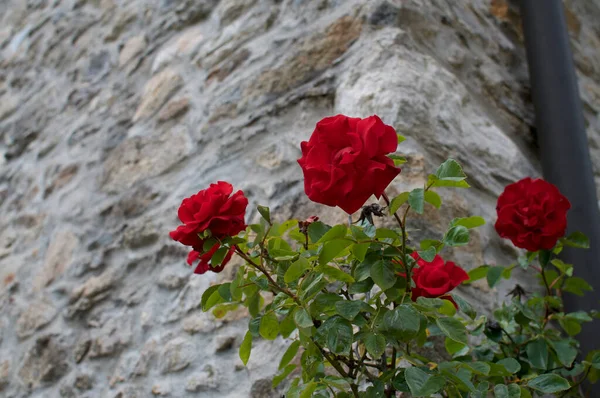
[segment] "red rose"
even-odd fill
[[[308,142],[301,142],[302,156],[298,161],[304,173],[306,195],[313,201],[330,206],[338,206],[351,215],[362,207],[372,194],[379,198],[391,181],[400,173],[400,169],[395,167],[393,161],[385,155],[395,151],[397,147],[397,135],[392,127],[384,124],[378,116],[373,116],[363,119],[339,115],[326,118],[317,123],[316,127]]]
[[[514,245],[532,252],[542,249],[549,250],[553,248],[560,237],[565,235],[567,223],[566,214],[571,205],[567,198],[552,184],[540,179],[533,180],[528,177],[507,186],[503,193],[499,196],[496,209],[498,217],[495,227],[501,237],[510,239]]]
[[[412,268],[412,278],[415,284],[412,290],[412,300],[415,301],[419,297],[448,299],[456,306],[456,304],[450,295],[446,295],[463,282],[469,279],[468,274],[461,268],[457,266],[451,261],[446,262],[437,254],[432,262],[427,262],[420,257],[417,252],[413,252],[411,255],[416,261],[419,267]]]
[[[220,272],[230,259],[235,248],[229,248],[219,265],[213,264],[209,268],[209,262],[212,257],[220,248],[220,244],[216,243],[205,253],[203,248],[206,238],[202,238],[199,234],[210,232],[209,236],[219,239],[234,236],[246,228],[244,217],[248,201],[241,190],[231,195],[234,187],[226,182],[220,181],[215,184],[211,184],[209,188],[201,191],[183,200],[178,211],[178,215],[183,224],[169,234],[171,238],[193,248],[188,257],[188,262],[191,266],[196,259],[201,260],[194,272],[202,274],[209,270],[216,272]]]

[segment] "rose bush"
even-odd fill
[[[314,201],[352,213],[362,207],[360,218],[346,225],[326,225],[315,214],[303,220],[273,221],[268,207],[257,206],[261,221],[247,226],[243,219],[248,200],[228,183],[219,182],[183,201],[178,214],[183,224],[170,234],[172,238],[192,248],[187,262],[199,261],[196,273],[220,272],[235,253],[244,261],[232,281],[211,286],[202,294],[201,308],[219,318],[243,305],[250,315],[248,330],[239,348],[240,359],[247,365],[255,339],[286,338],[290,345],[279,362],[279,370],[273,379],[274,387],[286,381],[286,398],[329,397],[382,398],[409,395],[415,397],[527,398],[546,395],[581,396],[583,381],[596,382],[600,377],[600,351],[583,354],[575,337],[585,323],[598,316],[597,311],[566,313],[562,300],[566,294],[582,295],[593,287],[576,275],[575,267],[557,258],[564,246],[588,247],[587,239],[578,232],[564,237],[569,202],[554,186],[542,180],[524,179],[508,186],[498,201],[497,232],[525,251],[512,265],[480,265],[468,271],[441,256],[468,244],[471,230],[485,224],[485,219],[475,216],[453,219],[445,233],[437,239],[409,240],[407,231],[412,212],[420,214],[443,205],[439,190],[470,187],[461,166],[453,159],[446,160],[423,182],[423,186],[389,199],[383,190],[398,174],[403,158],[393,153],[403,138],[376,116],[360,120],[340,115],[320,121],[309,141],[302,143],[302,158],[298,161],[304,173],[306,194]],[[491,289],[508,279],[517,266],[538,278],[540,289],[527,293],[519,284],[511,286],[510,297],[491,313],[479,313],[454,290],[460,285],[485,280]],[[365,204],[371,195],[383,198],[386,208],[377,203]],[[376,219],[388,216],[397,224],[392,228]]]

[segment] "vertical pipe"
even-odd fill
[[[520,0],[523,27],[536,120],[542,168],[545,179],[556,185],[572,204],[568,217],[569,232],[580,231],[589,236],[591,248],[587,250],[566,248],[561,256],[565,261],[574,265],[574,275],[585,279],[595,290],[582,298],[567,293],[564,298],[567,311],[600,309],[600,216],[592,167],[589,153],[581,103],[563,8],[562,0]],[[582,333],[578,336],[583,353],[600,348],[600,323],[595,322],[584,325]]]

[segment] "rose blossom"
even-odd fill
[[[330,206],[338,206],[351,215],[363,206],[370,196],[374,195],[379,198],[391,181],[400,173],[400,169],[394,166],[394,161],[385,155],[395,151],[397,147],[397,135],[392,127],[384,124],[378,116],[373,116],[363,119],[338,115],[322,119],[317,125],[309,140],[301,143],[302,156],[298,161],[304,173],[305,192],[312,201]]]
[[[510,239],[514,245],[532,252],[543,249],[548,250],[552,249],[559,238],[565,234],[567,223],[566,214],[571,205],[567,198],[553,185],[541,179],[532,179],[528,177],[507,186],[503,193],[499,196],[496,209],[498,217],[495,227],[501,237]]]
[[[456,304],[450,295],[446,295],[463,282],[469,279],[468,274],[461,268],[450,261],[445,262],[438,254],[434,257],[433,261],[427,262],[420,257],[416,251],[410,255],[416,260],[418,267],[413,268],[412,273],[412,278],[415,284],[412,290],[412,300],[416,301],[417,297],[438,298],[449,300],[456,306]]]
[[[209,264],[210,260],[220,247],[220,243],[215,243],[205,252],[204,243],[211,237],[219,240],[236,235],[246,228],[244,217],[248,201],[241,190],[232,195],[233,189],[232,185],[226,182],[218,181],[218,182],[190,197],[183,200],[178,211],[179,219],[184,223],[169,233],[171,238],[187,246],[191,246],[193,250],[189,253],[187,261],[191,266],[195,260],[201,260],[194,272],[202,274],[209,270],[216,272],[220,272],[231,258],[235,247],[230,247],[219,264]]]

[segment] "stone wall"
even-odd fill
[[[269,385],[284,347],[282,341],[256,343],[247,369],[236,356],[248,320],[243,310],[218,320],[198,309],[202,291],[213,282],[229,278],[234,265],[220,275],[193,276],[185,263],[186,250],[168,238],[168,232],[177,225],[176,211],[181,199],[221,178],[244,190],[252,204],[269,204],[278,217],[319,215],[327,221],[344,220],[342,212],[312,204],[304,196],[300,168],[296,165],[300,141],[308,137],[319,118],[338,113],[365,117],[375,112],[409,138],[399,149],[410,159],[390,190],[391,194],[421,185],[425,175],[449,155],[463,163],[473,188],[467,192],[443,191],[444,209],[411,221],[414,235],[438,236],[453,216],[479,214],[490,222],[469,246],[446,254],[468,269],[484,263],[506,264],[515,251],[492,233],[495,199],[504,185],[526,175],[539,175],[533,119],[518,7],[505,0],[0,0],[0,395],[7,397],[94,397],[125,398],[157,396],[248,397],[278,397]],[[600,0],[567,0],[565,5],[579,77],[592,156],[600,182]],[[460,291],[488,309],[505,295],[502,289],[490,291],[479,285]]]

